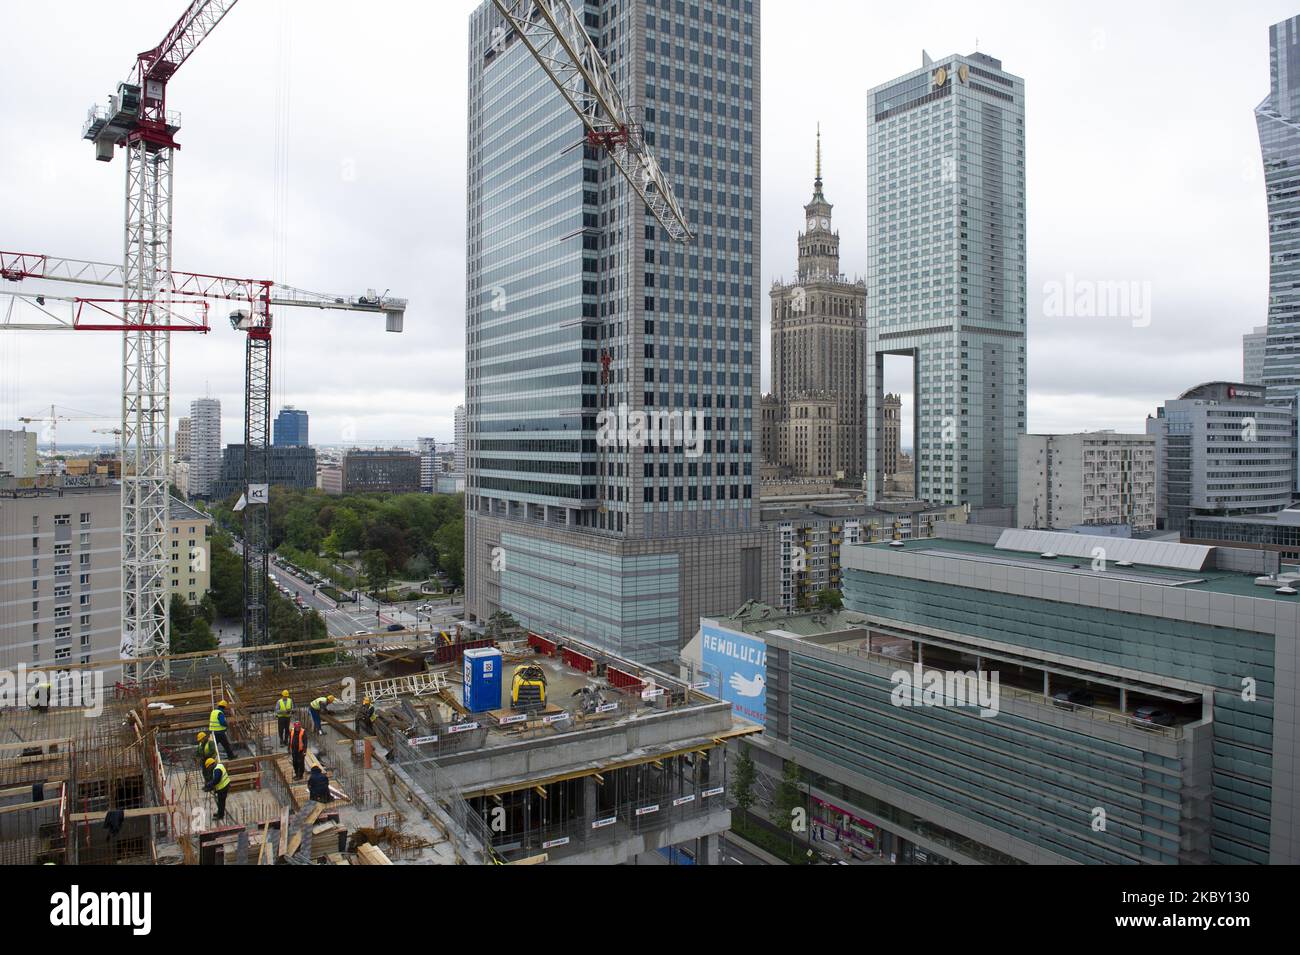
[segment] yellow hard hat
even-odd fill
[[[204,741],[207,737],[206,732],[201,731],[197,733],[197,741],[200,742]]]
[[[370,704],[371,702],[370,698],[368,696],[363,698],[363,704]]]
[[[331,702],[331,703],[335,701],[335,697],[332,695],[328,695],[327,698],[327,702]]]
[[[227,701],[221,700],[216,704],[218,708],[224,708],[228,706]]]
[[[281,696],[286,698],[290,696],[289,691],[286,689],[281,691]]]
[[[205,768],[209,768],[216,764],[216,758],[208,758],[205,762]]]

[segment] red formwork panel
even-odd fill
[[[606,679],[612,687],[620,689],[635,688],[639,691],[645,687],[645,682],[640,678],[615,667],[607,665],[606,670]]]
[[[529,646],[547,655],[554,655],[558,645],[553,641],[531,632],[529,632],[527,641]]]
[[[576,670],[590,674],[594,672],[595,668],[595,660],[588,656],[566,647],[561,652],[561,657],[564,663]]]

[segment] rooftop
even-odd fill
[[[187,503],[175,497],[171,497],[169,501],[169,521],[173,523],[180,522],[199,521],[212,522],[210,517]]]
[[[851,545],[887,549],[952,559],[976,560],[983,563],[1014,564],[1041,571],[1105,578],[1137,583],[1280,601],[1296,601],[1298,596],[1275,593],[1279,583],[1257,584],[1260,575],[1214,567],[1213,552],[1217,548],[1159,542],[1136,542],[1106,537],[1070,534],[1090,546],[1103,548],[1105,553],[1114,554],[1116,543],[1153,543],[1161,547],[1200,548],[1212,553],[1202,569],[1183,569],[1157,566],[1134,561],[1132,566],[1121,567],[1113,556],[1094,570],[1092,557],[1072,557],[1059,554],[1054,558],[1045,559],[1039,551],[1021,551],[978,542],[941,538],[928,538],[903,542]]]

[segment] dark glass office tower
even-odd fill
[[[604,153],[585,144],[581,122],[489,1],[470,15],[468,93],[466,607],[471,619],[485,620],[503,610],[531,629],[576,635],[642,662],[669,660],[698,627],[699,615],[734,610],[745,598],[771,598],[777,573],[760,528],[754,484],[754,414],[759,384],[759,4],[750,0],[590,0],[573,5],[600,49],[697,234],[691,244],[671,243]],[[629,412],[678,413],[701,423],[698,441],[648,447],[599,441],[599,415],[623,407]]]

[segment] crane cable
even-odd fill
[[[289,237],[289,179],[292,88],[293,25],[292,0],[279,0],[276,66],[275,120],[273,157],[272,250],[272,279],[279,284],[287,284]],[[273,380],[272,394],[279,406],[283,407],[286,393],[287,351],[286,325],[273,316],[274,331],[272,357]]]

